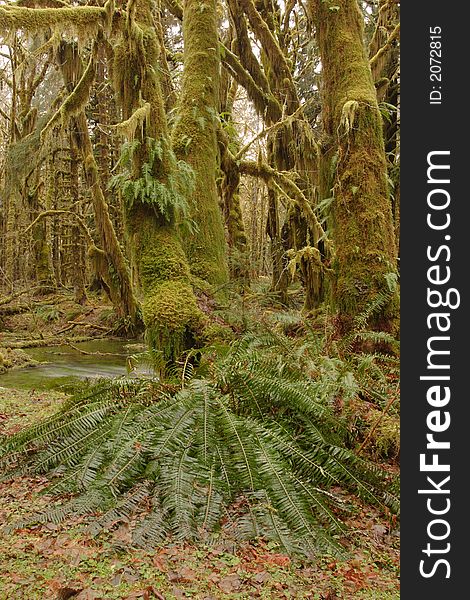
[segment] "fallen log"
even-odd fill
[[[58,336],[33,339],[29,340],[22,340],[12,341],[2,340],[0,335],[0,346],[13,349],[18,348],[29,348],[51,346],[69,345],[69,343],[77,343],[102,339],[108,340],[113,339],[119,340],[121,338],[111,338],[108,336],[104,337],[80,336],[71,338],[67,337],[58,337]]]
[[[21,314],[26,312],[30,310],[30,305],[26,304],[17,304],[19,305],[9,306],[0,306],[0,317],[3,316],[9,316],[17,314]]]

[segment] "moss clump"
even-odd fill
[[[170,280],[156,285],[152,294],[147,294],[142,306],[142,310],[146,333],[146,340],[150,348],[161,351],[164,361],[174,361],[184,350],[193,345],[194,341],[194,333],[200,326],[202,315],[196,303],[195,297],[191,286],[185,280]]]
[[[147,207],[142,207],[139,215],[134,214],[132,221],[132,240],[135,254],[133,260],[137,270],[138,279],[142,293],[142,312],[146,333],[147,342],[152,350],[160,351],[165,361],[173,361],[186,349],[193,345],[195,332],[200,328],[203,316],[198,307],[190,279],[189,267],[176,230],[171,225],[163,226],[156,223]]]
[[[174,280],[189,281],[189,269],[185,255],[174,230],[169,227],[162,227],[155,231],[147,234],[142,241],[142,249],[139,263],[141,283],[144,290],[149,290],[154,286],[168,280]]]
[[[39,364],[24,351],[20,349],[0,348],[0,374],[11,369],[22,368]]]
[[[143,304],[143,310],[144,320],[146,327],[171,332],[183,332],[200,321],[201,314],[197,306],[191,286],[186,281],[173,281],[164,281],[156,288],[155,293],[147,297]]]

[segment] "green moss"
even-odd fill
[[[216,182],[218,167],[218,151],[216,135],[220,62],[217,29],[217,13],[215,0],[208,0],[202,4],[199,0],[186,0],[184,7],[183,33],[184,37],[184,70],[180,102],[178,108],[178,117],[172,135],[173,147],[177,157],[186,160],[193,169],[195,176],[195,183],[192,199],[193,209],[191,217],[198,226],[197,232],[185,240],[184,246],[189,260],[191,272],[198,277],[216,285],[223,285],[228,279],[225,236],[221,212],[219,206]]]
[[[331,181],[324,194],[333,189],[334,201],[331,208],[330,226],[336,251],[333,262],[332,300],[345,324],[352,323],[354,316],[362,311],[381,294],[387,292],[386,275],[396,270],[397,252],[387,178],[387,168],[383,136],[383,125],[363,38],[363,19],[356,0],[338,0],[339,11],[331,11],[322,0],[312,0],[312,4],[317,18],[317,32],[323,67],[323,122],[332,147],[337,147],[335,171],[331,180],[330,173],[320,175],[324,182]],[[396,330],[398,315],[398,295],[390,295],[390,300],[374,318],[372,325],[391,330]],[[323,161],[321,169],[329,171],[330,161]]]
[[[14,32],[21,30],[28,32],[34,32],[51,28],[52,27],[61,27],[63,31],[73,31],[80,35],[91,37],[90,33],[95,32],[100,24],[105,24],[107,20],[106,10],[104,8],[89,6],[85,6],[70,8],[52,8],[32,9],[23,7],[11,6],[6,7],[0,7],[0,31],[5,32]]]
[[[183,351],[194,344],[194,335],[202,320],[202,314],[197,306],[193,290],[188,282],[181,280],[161,282],[153,288],[152,293],[147,293],[142,306],[142,310],[146,334],[146,341],[151,348],[161,352],[165,361],[174,361],[181,355]]]
[[[32,358],[23,350],[19,349],[4,348],[0,348],[0,374],[10,369],[18,368],[22,368],[30,366],[34,366],[38,364],[37,361]]]
[[[234,340],[235,336],[234,332],[228,325],[215,322],[210,323],[203,329],[201,338],[204,344],[208,345],[219,342],[230,342]]]
[[[197,306],[192,288],[186,281],[165,281],[154,288],[153,294],[148,294],[145,299],[142,307],[144,319],[147,328],[151,328],[171,332],[182,332],[193,325],[197,324],[200,319],[201,314]]]
[[[169,280],[184,280],[189,281],[189,270],[186,258],[179,241],[174,231],[169,227],[164,228],[162,227],[152,233],[152,235],[147,234],[142,241],[142,248],[139,263],[140,274],[142,286],[144,290],[149,290],[157,284]]]
[[[89,100],[91,90],[95,77],[95,64],[94,57],[92,56],[82,76],[74,89],[64,102],[60,110],[60,112],[64,125],[67,124],[70,117],[78,115],[83,110],[84,110]]]
[[[133,261],[136,267],[142,295],[142,312],[146,333],[146,340],[152,350],[161,352],[165,361],[174,361],[186,349],[194,344],[195,333],[200,327],[203,317],[198,307],[190,279],[190,273],[187,261],[175,228],[169,225],[163,226],[156,221],[148,207],[141,207],[140,212],[133,214],[131,222],[132,244],[134,251]]]

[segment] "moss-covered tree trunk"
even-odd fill
[[[158,65],[160,50],[150,0],[137,0],[129,4],[125,29],[115,50],[114,84],[124,120],[133,143],[131,182],[136,186],[144,180],[153,188],[151,193],[144,192],[125,198],[125,223],[129,241],[134,282],[142,299],[142,310],[148,344],[152,350],[161,352],[165,361],[172,361],[193,344],[195,335],[202,319],[190,281],[189,267],[176,227],[177,181],[179,166],[170,145]],[[138,117],[145,113],[143,120]]]
[[[385,110],[389,111],[384,123],[384,140],[390,181],[394,183],[391,196],[396,238],[398,243],[400,238],[400,201],[399,150],[399,114],[400,78],[400,55],[399,42],[400,12],[399,3],[386,0],[379,1],[375,32],[369,45],[369,52],[372,74],[377,92],[378,102],[385,102]],[[390,106],[396,108],[390,110]]]
[[[380,298],[384,298],[380,310],[375,313],[371,326],[395,332],[398,318],[398,293],[389,293],[396,269],[397,256],[390,200],[387,184],[387,170],[381,117],[363,39],[363,18],[356,0],[337,0],[333,1],[311,0],[310,5],[315,21],[322,64],[322,110],[324,130],[336,148],[336,170],[333,183],[332,227],[336,252],[333,264],[334,271],[332,297],[344,330],[350,329],[355,316]],[[330,168],[331,164],[324,161],[323,168]]]
[[[50,293],[56,289],[56,285],[52,263],[52,256],[50,244],[50,235],[46,220],[42,218],[32,229],[32,236],[34,251],[35,278],[39,288],[36,293],[42,294],[46,294]],[[37,217],[41,211],[39,200],[40,189],[43,187],[38,183],[38,178],[36,175],[36,186],[28,194],[28,199],[33,219]]]
[[[84,305],[87,301],[87,296],[85,287],[86,277],[86,269],[85,246],[82,232],[79,226],[74,224],[72,230],[73,256],[73,263],[72,268],[74,295],[74,299],[77,304]],[[80,218],[81,214],[79,186],[79,159],[77,150],[72,144],[70,150],[70,194],[72,202],[73,210]]]
[[[107,203],[103,191],[97,162],[95,157],[88,124],[84,109],[80,108],[70,115],[65,115],[71,117],[71,128],[73,141],[82,158],[86,182],[90,191],[93,204],[95,222],[99,237],[101,249],[91,248],[90,255],[96,270],[101,270],[100,274],[107,286],[111,300],[119,317],[127,319],[129,328],[138,328],[140,324],[139,308],[132,287],[129,269],[111,220]],[[74,45],[63,42],[58,49],[58,60],[64,81],[71,98],[75,93],[78,97],[69,103],[71,107],[84,105],[88,99],[89,89],[80,90],[79,83],[82,79],[83,73],[82,61],[77,49]],[[84,93],[84,98],[79,97]]]
[[[220,62],[217,26],[217,0],[185,0],[183,10],[184,70],[181,93],[178,109],[178,119],[173,131],[173,147],[178,157],[188,162],[194,170],[195,182],[193,197],[192,217],[197,226],[197,232],[185,240],[185,248],[192,273],[197,277],[217,286],[223,285],[228,279],[228,271],[226,259],[226,244],[222,217],[217,192],[216,177],[218,166],[218,151],[216,134],[220,69]]]

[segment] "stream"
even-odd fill
[[[58,346],[24,349],[30,356],[41,364],[29,367],[14,369],[0,375],[0,387],[19,389],[56,389],[66,385],[70,385],[79,380],[118,377],[128,375],[128,358],[143,352],[145,348],[141,341],[135,340],[114,340],[100,339],[86,342],[77,343],[75,347],[86,352],[98,352],[104,354],[84,354],[68,346]],[[132,376],[151,374],[148,367],[140,365],[132,372]]]

